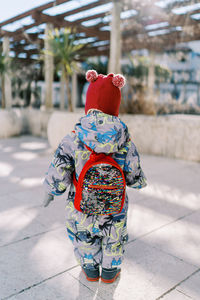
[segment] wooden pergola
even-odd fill
[[[44,46],[44,31],[43,24],[50,23],[59,28],[66,27],[71,27],[75,28],[88,47],[87,56],[92,56],[109,55],[110,43],[110,32],[111,8],[112,0],[85,1],[81,1],[79,7],[73,8],[71,0],[55,0],[25,12],[0,23],[0,38],[9,37],[10,41],[10,47],[15,57],[22,57],[25,62],[31,62]],[[121,10],[121,26],[122,52],[128,52],[132,50],[145,48],[159,52],[178,43],[191,41],[200,39],[200,18],[193,18],[200,13],[200,8],[199,1],[191,0],[168,0],[164,1],[152,0],[120,0]],[[63,12],[55,15],[51,14],[51,9],[59,6],[63,8]],[[6,30],[7,25],[13,25],[18,24],[18,28],[13,31]],[[23,25],[23,23],[28,17],[32,24]]]

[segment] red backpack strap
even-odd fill
[[[91,152],[92,155],[93,153],[93,157],[94,156],[98,157],[96,156],[100,157],[100,155],[103,156],[112,156],[113,153],[105,154],[107,153],[98,153],[96,152],[92,149],[86,145],[85,144],[86,149]]]
[[[95,151],[93,150],[85,144],[84,145],[85,147],[88,151],[93,152]]]

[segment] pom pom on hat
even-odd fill
[[[125,77],[122,75],[121,74],[117,74],[116,76],[115,74],[112,80],[113,85],[121,89],[125,84]]]
[[[86,80],[90,82],[92,82],[96,81],[98,77],[98,73],[94,70],[88,70],[86,74]]]

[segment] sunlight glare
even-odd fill
[[[20,144],[20,148],[28,150],[32,150],[45,149],[47,147],[46,143],[38,142],[25,142],[27,143],[22,143]]]
[[[173,13],[178,15],[185,14],[189,12],[194,11],[195,14],[195,10],[196,10],[200,9],[200,3],[195,3],[197,4],[187,5],[189,6],[184,6],[176,8],[175,7],[172,11]]]
[[[26,211],[27,207],[25,206],[18,207],[20,206],[1,212],[0,215],[0,228],[4,230],[6,232],[13,231],[14,229],[15,233],[20,230],[27,226],[28,224],[32,222],[32,220],[36,217],[37,213],[37,211],[32,209],[31,211]]]
[[[76,21],[76,20],[91,16],[101,13],[107,12],[107,11],[111,10],[112,6],[112,3],[106,3],[108,4],[104,4],[97,7],[77,13],[76,14],[65,17],[65,20],[70,21]]]
[[[6,177],[10,175],[13,170],[13,167],[9,164],[4,162],[0,162],[0,177]]]
[[[11,147],[5,147],[3,150],[3,152],[8,153],[12,152],[13,148]]]
[[[49,8],[43,11],[45,13],[52,16],[64,13],[65,12],[71,11],[83,6],[87,5],[91,3],[97,2],[99,0],[87,0],[87,2],[83,0],[73,0],[66,3],[61,4],[57,6]]]
[[[140,191],[140,193],[148,196],[157,198],[168,201],[173,203],[174,201],[177,205],[182,206],[184,206],[192,209],[196,209],[197,205],[200,207],[200,194],[190,193],[186,193],[176,188],[171,188],[170,186],[162,184],[149,184],[146,188]]]
[[[42,185],[44,178],[40,177],[42,178],[39,177],[37,178],[25,178],[21,180],[20,185],[24,186],[25,187],[33,187]]]
[[[14,159],[25,161],[29,161],[35,159],[37,156],[37,154],[29,152],[17,152],[19,153],[15,153],[12,155]]]
[[[68,261],[68,267],[69,265],[73,266],[76,262],[75,259],[72,255],[73,250],[71,244],[66,242],[64,234],[59,231],[55,231],[57,232],[51,232],[46,234],[39,239],[36,243],[33,249],[30,254],[30,256],[31,260],[35,262],[35,266],[37,270],[43,274],[45,274],[46,270],[49,269],[53,270],[63,268],[66,264]]]

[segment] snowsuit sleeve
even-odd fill
[[[124,172],[127,186],[131,187],[132,188],[140,189],[146,186],[147,185],[146,180],[146,178],[140,165],[140,158],[138,153],[136,147],[133,142],[130,141],[128,144],[128,149],[125,161],[124,168]]]
[[[64,193],[67,188],[72,182],[72,172],[73,174],[75,168],[74,165],[75,165],[74,160],[73,154],[71,137],[70,136],[66,136],[62,141],[58,147],[54,155],[54,157],[50,165],[47,173],[46,174],[44,182],[44,186],[47,193],[55,195],[60,195]]]

